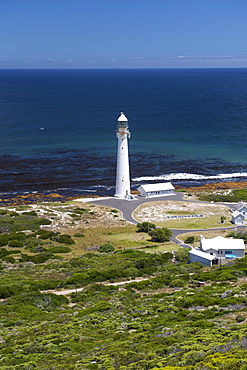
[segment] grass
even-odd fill
[[[168,211],[165,213],[173,215],[193,215],[196,213],[194,212],[179,211]]]
[[[176,250],[183,249],[183,248],[175,244],[170,242],[165,242],[167,243],[161,243],[157,244],[157,243],[152,246],[148,246],[141,248],[139,248],[137,249],[148,253],[154,253],[167,252],[171,252]]]
[[[233,226],[229,218],[222,224],[220,221],[219,216],[214,216],[213,214],[213,216],[191,219],[177,219],[169,221],[161,222],[156,222],[156,225],[162,227],[172,228],[179,229],[202,229],[215,228]]]
[[[187,202],[158,201],[154,202],[146,203],[137,208],[134,212],[134,218],[141,222],[147,221],[147,216],[149,221],[160,227],[164,227],[178,229],[202,229],[223,227],[232,226],[231,219],[231,214],[228,207],[215,204],[207,204],[192,202]],[[181,215],[202,214],[205,216],[201,218],[188,218],[168,219],[166,216],[171,214],[176,215]],[[224,224],[222,224],[220,219],[223,214],[226,218]]]

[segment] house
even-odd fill
[[[236,258],[240,258],[244,257],[245,253],[245,245],[243,239],[238,239],[226,238],[219,236],[209,239],[207,239],[201,236],[200,243],[200,248],[196,249],[192,248],[189,252],[190,262],[198,262],[203,264],[207,266],[218,265],[220,260],[232,259]]]
[[[196,262],[198,262],[210,267],[213,265],[218,265],[218,263],[219,259],[212,255],[204,252],[200,250],[193,248],[189,251],[189,258],[191,263]]]
[[[245,253],[245,245],[243,239],[223,238],[225,237],[219,236],[209,239],[207,239],[202,236],[201,235],[200,244],[200,250],[216,257],[221,258],[240,258],[244,257]]]
[[[169,182],[162,182],[164,183],[160,183],[150,184],[140,185],[137,189],[142,197],[153,197],[162,196],[173,195],[174,193],[174,186]]]
[[[242,203],[239,203],[235,210],[232,214],[232,223],[238,225],[242,225],[246,224],[245,219],[247,219],[247,206],[241,202]]]
[[[233,212],[232,215],[232,223],[236,225],[244,225],[245,216],[238,211],[237,210]]]

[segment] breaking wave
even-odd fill
[[[213,175],[203,175],[188,173],[171,173],[166,175],[154,176],[146,176],[133,178],[132,181],[140,182],[141,181],[145,181],[166,180],[166,181],[179,180],[223,180],[235,178],[247,177],[247,172],[242,173],[221,174]]]

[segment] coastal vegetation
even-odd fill
[[[27,208],[4,208],[0,214],[1,233],[0,238],[0,314],[1,318],[0,339],[0,367],[4,370],[62,370],[66,369],[91,370],[168,370],[189,369],[246,370],[247,364],[247,257],[228,265],[209,268],[197,263],[188,264],[188,250],[180,248],[169,241],[152,241],[151,232],[161,230],[169,238],[171,230],[153,227],[141,230],[124,222],[119,211],[71,202],[67,204],[43,204]],[[189,244],[197,243],[199,236],[195,233],[184,236]],[[228,232],[229,237],[246,237],[244,230],[234,234]]]
[[[225,192],[227,191],[221,192],[223,191],[213,192],[208,192],[201,194],[198,195],[199,200],[205,201],[224,202],[233,202],[237,203],[243,201],[247,201],[247,188],[242,188],[244,189],[235,189]]]

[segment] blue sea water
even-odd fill
[[[122,110],[128,118],[131,135],[129,145],[132,185],[136,186],[142,181],[171,180],[175,183],[193,184],[202,182],[232,179],[241,180],[247,178],[247,69],[144,69],[140,70],[0,70],[0,192],[67,189],[80,192],[94,192],[107,188],[114,192],[116,163],[116,151],[117,141],[115,135],[117,119]]]

